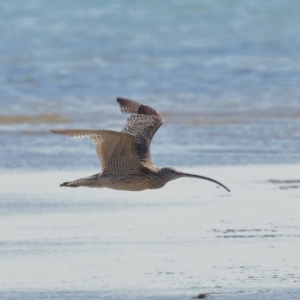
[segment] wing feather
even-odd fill
[[[111,131],[109,130],[78,130],[54,130],[51,132],[58,134],[66,135],[70,137],[78,138],[87,137],[91,139],[94,143],[97,154],[102,164],[103,174],[135,174],[139,172],[143,166],[139,160],[134,150],[134,135],[128,133]]]
[[[122,112],[131,115],[128,119],[126,124],[122,132],[132,134],[135,136],[134,145],[134,149],[136,154],[138,158],[142,163],[144,165],[148,167],[154,167],[154,165],[151,158],[150,149],[151,140],[156,132],[163,123],[162,117],[153,108],[131,100],[122,98],[117,98],[117,102],[119,103]]]

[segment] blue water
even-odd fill
[[[155,138],[152,150],[155,162],[160,165],[206,165],[219,164],[296,163],[300,161],[300,30],[300,1],[241,1],[187,1],[24,1],[0,1],[0,134],[5,146],[0,155],[1,167],[16,168],[54,168],[63,162],[66,167],[94,166],[92,148],[45,134],[52,128],[72,127],[121,129],[126,119],[120,116],[115,101],[116,96],[132,98],[152,106],[164,116],[166,122]],[[41,115],[41,120],[6,121],[4,117],[25,116],[35,119]],[[67,157],[75,146],[84,158],[72,152],[76,162],[68,165]],[[55,116],[56,120],[48,121],[42,118]],[[40,135],[25,135],[30,131]],[[169,149],[175,154],[170,158]]]

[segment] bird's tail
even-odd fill
[[[65,182],[61,184],[60,183],[60,187],[65,187],[63,186],[70,187],[77,187],[81,185],[76,184],[72,181],[70,182]]]
[[[94,184],[97,184],[98,179],[101,174],[101,173],[90,176],[82,178],[73,181],[67,182],[65,182],[59,185],[62,187],[76,187],[83,186],[92,187],[96,185]]]

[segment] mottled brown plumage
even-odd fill
[[[121,108],[121,112],[131,114],[122,132],[106,130],[52,130],[53,133],[61,134],[76,138],[85,137],[89,138],[94,142],[95,148],[102,165],[102,172],[94,175],[61,184],[61,186],[76,187],[80,186],[95,187],[105,187],[119,190],[138,191],[148,189],[155,189],[163,187],[166,183],[172,180],[183,177],[190,177],[212,181],[229,191],[229,189],[219,182],[209,178],[197,175],[184,173],[168,167],[160,169],[153,164],[150,153],[150,146],[152,138],[156,132],[163,123],[163,120],[156,110],[150,107],[134,101],[118,97],[117,101]]]

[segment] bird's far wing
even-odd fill
[[[76,138],[87,137],[91,139],[94,142],[95,148],[102,165],[103,173],[110,174],[134,174],[138,172],[143,167],[141,163],[137,157],[134,150],[134,135],[126,133],[106,130],[78,130],[52,130],[53,133],[65,135]]]
[[[126,124],[122,132],[133,134],[135,137],[134,146],[135,152],[140,161],[146,166],[150,167],[154,165],[153,164],[151,159],[150,148],[150,144],[153,137],[156,132],[163,123],[163,119],[157,112],[157,111],[150,107],[134,101],[122,98],[117,98],[117,102],[118,102],[121,108],[122,113],[132,114],[128,119]]]

